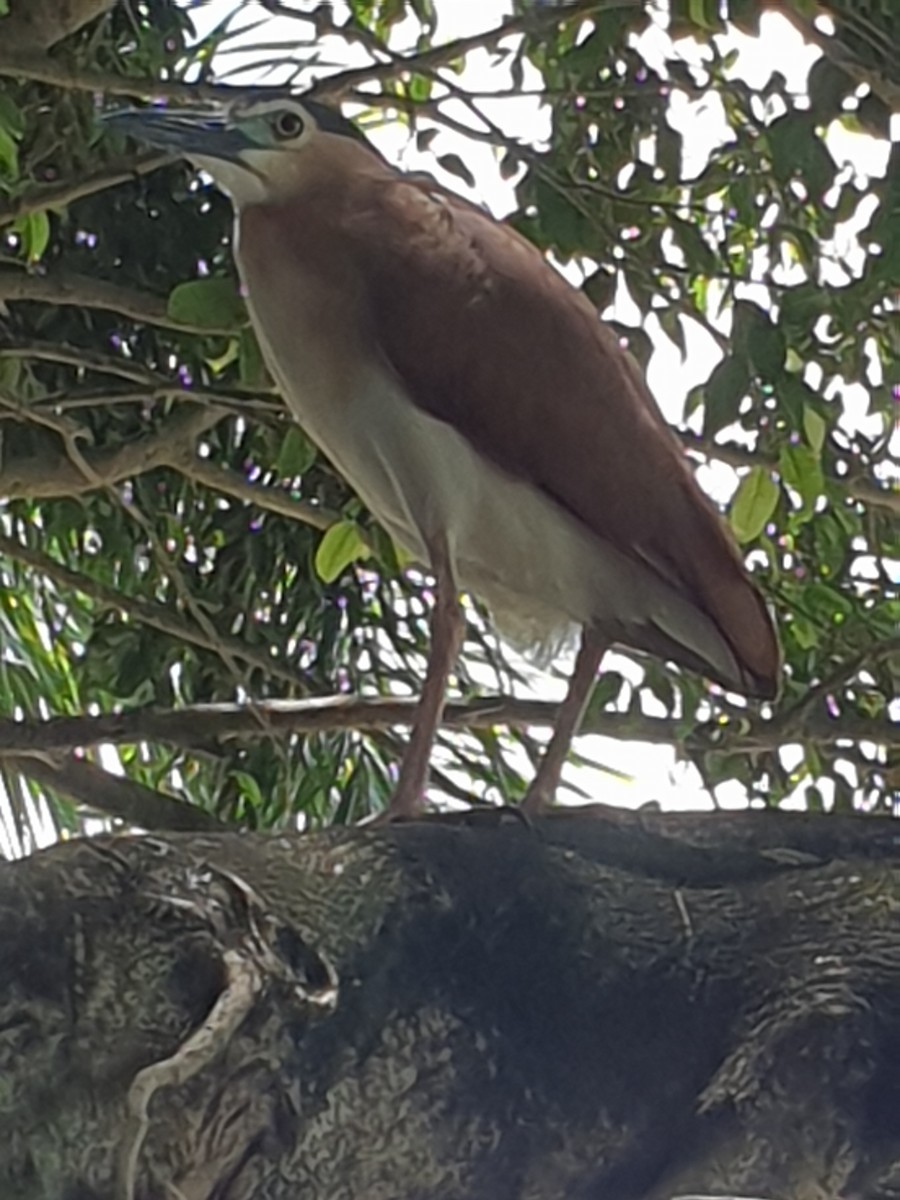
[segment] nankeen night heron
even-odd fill
[[[781,657],[772,621],[718,513],[696,484],[686,457],[658,411],[635,362],[590,304],[517,232],[423,176],[406,176],[385,161],[352,124],[319,103],[274,92],[270,96],[187,110],[156,108],[114,114],[109,124],[142,140],[178,152],[209,173],[234,201],[237,217],[235,255],[264,357],[295,417],[401,546],[432,570],[437,582],[430,657],[413,730],[390,811],[405,816],[419,808],[427,783],[430,752],[462,636],[459,588],[480,596],[515,642],[548,642],[580,627],[581,642],[567,697],[524,806],[533,813],[550,802],[605,651],[612,643],[674,661],[748,697],[772,697],[777,691]]]

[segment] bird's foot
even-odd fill
[[[544,815],[553,806],[558,780],[554,780],[549,786],[541,779],[539,773],[530,785],[520,806],[520,810],[526,818],[531,819]]]
[[[401,775],[396,789],[388,804],[387,808],[378,813],[364,818],[358,822],[359,827],[371,828],[382,828],[392,824],[413,821],[424,815],[426,808],[425,779],[416,778],[410,779],[410,774],[401,770]],[[417,776],[422,772],[414,772]]]

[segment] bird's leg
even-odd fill
[[[388,809],[388,818],[410,817],[422,808],[428,778],[430,758],[434,740],[445,704],[448,680],[457,660],[464,633],[464,623],[446,541],[443,537],[431,549],[432,567],[436,580],[436,597],[431,619],[431,646],[422,694],[415,713],[410,741],[403,759],[397,787]]]
[[[559,709],[551,738],[538,769],[522,803],[522,809],[531,816],[537,815],[552,804],[573,737],[581,723],[601,661],[609,644],[588,626],[582,630],[581,641],[568,691]]]

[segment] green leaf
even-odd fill
[[[38,211],[21,218],[12,226],[22,238],[22,246],[26,257],[29,263],[38,262],[47,248],[50,238],[50,223],[46,212]]]
[[[754,37],[758,36],[760,18],[762,10],[758,0],[729,0],[728,11],[728,20],[742,32]]]
[[[0,172],[9,179],[14,180],[19,177],[18,147],[12,135],[0,125]]]
[[[773,514],[778,503],[779,489],[767,468],[759,465],[753,467],[741,481],[731,505],[728,519],[737,540],[742,544],[752,541],[760,535]]]
[[[435,28],[437,17],[434,0],[411,0],[413,10],[418,18],[425,27],[430,31]]]
[[[20,387],[25,371],[24,360],[20,358],[5,357],[0,354],[0,388],[5,388],[8,392],[16,393]]]
[[[170,293],[167,304],[167,314],[172,321],[205,329],[232,329],[246,321],[245,305],[233,280],[220,277],[193,280],[179,284]]]
[[[584,215],[561,189],[542,176],[538,176],[535,185],[535,195],[539,216],[541,235],[541,245],[545,241],[557,247],[564,256],[571,255],[590,243],[591,233],[588,221]]]
[[[718,13],[718,5],[716,0],[688,0],[688,8],[692,22],[707,31],[717,31],[721,29],[722,23]]]
[[[811,109],[824,124],[841,111],[843,98],[855,87],[853,80],[827,55],[822,55],[813,65],[808,75],[807,86]]]
[[[303,475],[313,464],[317,456],[316,448],[299,427],[295,425],[290,427],[283,441],[278,454],[276,468],[280,478],[294,478]]]
[[[242,800],[257,809],[264,807],[263,796],[258,781],[250,773],[239,770],[232,771],[232,777],[236,783]]]
[[[600,314],[614,301],[618,280],[616,274],[610,270],[601,267],[587,276],[582,286],[582,290]]]
[[[459,155],[452,153],[437,156],[436,160],[438,165],[444,170],[465,182],[470,187],[475,187],[475,180],[474,176],[469,168]]]
[[[705,395],[703,428],[704,436],[711,436],[738,418],[740,403],[747,390],[749,379],[746,363],[733,357],[721,361],[714,370],[705,388]]]
[[[784,367],[786,352],[784,335],[778,327],[768,321],[755,326],[750,332],[748,339],[748,348],[751,360],[760,377],[765,380],[770,381],[777,379]]]
[[[809,447],[802,445],[788,445],[783,448],[779,456],[779,468],[785,483],[798,493],[802,502],[802,513],[810,515],[818,497],[824,493],[824,479],[820,463],[817,456]]]
[[[780,307],[780,323],[798,332],[806,332],[813,323],[829,308],[830,298],[821,286],[811,283],[805,283],[786,290],[783,294]]]
[[[686,358],[687,350],[685,333],[679,311],[674,305],[658,309],[657,315],[662,329],[679,350],[683,362]]]
[[[415,103],[420,104],[427,102],[431,97],[433,89],[433,80],[426,76],[417,73],[412,75],[406,84],[406,92],[409,98]]]
[[[827,430],[827,424],[823,417],[810,405],[805,405],[803,413],[803,425],[806,438],[816,457],[820,459]]]
[[[230,337],[227,341],[221,355],[206,357],[204,360],[212,373],[216,376],[220,375],[239,358],[239,338]]]
[[[238,340],[238,353],[239,375],[241,383],[250,387],[257,387],[265,385],[267,381],[267,372],[258,341],[251,326],[247,325],[241,330]]]
[[[0,128],[4,129],[16,140],[20,140],[25,130],[25,119],[21,109],[6,92],[0,91]],[[0,5],[4,1],[0,0]]]
[[[600,673],[590,698],[590,709],[596,715],[601,713],[610,705],[615,704],[626,681],[620,673],[611,669]]]
[[[856,114],[862,129],[872,137],[886,139],[890,137],[890,131],[892,116],[892,110],[880,99],[871,93],[860,100],[859,107]]]
[[[677,244],[684,254],[688,270],[706,275],[713,275],[718,269],[717,257],[708,244],[697,226],[670,213],[670,229]]]
[[[765,310],[755,303],[747,300],[737,300],[734,305],[733,341],[736,354],[745,354],[761,379],[770,381],[780,376],[785,360],[785,339],[780,329],[774,325]]]
[[[334,582],[350,563],[370,556],[370,550],[357,524],[349,520],[343,520],[332,525],[325,533],[320,542],[315,555],[315,569],[320,578],[327,583]]]

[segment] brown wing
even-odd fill
[[[541,254],[517,233],[434,184],[391,174],[371,182],[367,204],[355,204],[342,229],[364,261],[375,338],[416,404],[457,429],[488,459],[543,490],[597,535],[648,566],[712,617],[742,666],[747,693],[770,696],[776,693],[780,662],[777,639],[768,614],[719,515],[697,485],[681,447],[665,423],[635,363],[587,300],[546,263]]]

